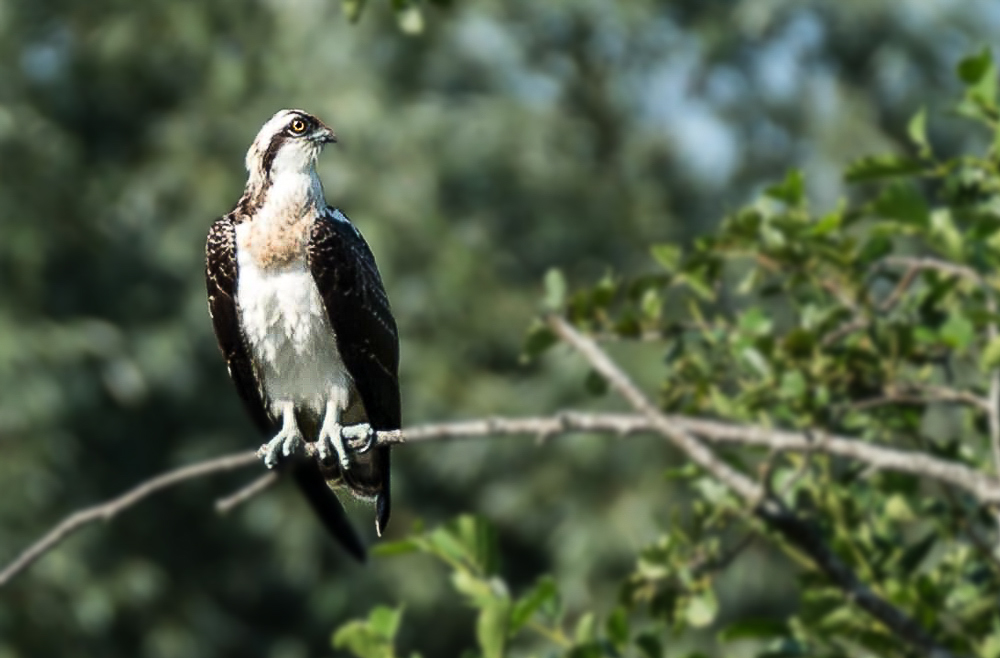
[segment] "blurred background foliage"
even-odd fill
[[[648,244],[692,240],[793,166],[801,168],[814,207],[832,207],[845,193],[841,168],[859,155],[903,149],[908,118],[922,104],[933,117],[931,139],[943,157],[979,145],[984,134],[947,113],[958,88],[954,65],[1000,31],[1000,6],[990,0],[713,1],[487,0],[432,4],[371,2],[361,5],[330,0],[89,2],[0,0],[0,560],[6,560],[62,516],[167,468],[259,443],[233,392],[210,331],[203,290],[203,242],[210,221],[230,209],[242,191],[244,151],[263,121],[281,107],[301,107],[322,116],[342,138],[319,165],[329,200],[354,219],[375,249],[401,330],[405,422],[553,411],[584,400],[583,366],[565,359],[524,364],[520,356],[523,333],[538,309],[543,272],[557,265],[573,280],[594,281],[609,269],[632,274],[652,268]],[[225,519],[212,513],[212,500],[254,475],[246,473],[189,484],[67,542],[0,593],[0,657],[268,656],[278,658],[330,655],[331,630],[378,604],[407,605],[400,644],[429,656],[452,656],[474,645],[474,614],[456,601],[444,572],[407,559],[377,559],[361,568],[335,549],[290,490],[272,490]],[[637,550],[657,538],[686,500],[662,478],[675,456],[651,438],[620,446],[600,437],[575,437],[546,443],[488,440],[406,446],[395,451],[392,539],[402,537],[418,518],[434,524],[473,511],[496,525],[507,580],[518,589],[551,572],[567,609],[612,610],[617,583],[632,571]],[[796,584],[765,547],[751,546],[717,590],[724,615],[793,609]],[[618,355],[647,384],[661,375],[659,364],[626,349]],[[358,509],[359,524],[371,528],[371,510]]]

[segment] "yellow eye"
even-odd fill
[[[303,133],[306,129],[306,123],[303,119],[296,118],[291,122],[290,127],[293,133],[299,134]]]

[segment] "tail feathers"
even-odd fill
[[[366,549],[350,521],[342,505],[328,485],[314,459],[297,463],[291,470],[294,480],[315,513],[329,532],[347,552],[360,562],[366,562]]]
[[[391,509],[391,503],[388,478],[386,479],[383,490],[377,495],[376,502],[376,530],[379,537],[381,537],[388,522]]]
[[[349,469],[340,473],[344,482],[353,494],[370,500],[374,496],[376,503],[376,531],[381,536],[388,522],[391,510],[390,489],[390,454],[388,446],[383,446],[358,456]]]

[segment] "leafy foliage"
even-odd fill
[[[661,365],[659,400],[666,411],[806,430],[820,441],[826,432],[937,455],[994,474],[993,447],[1000,447],[1000,427],[991,427],[989,413],[996,400],[989,383],[1000,364],[996,297],[1000,283],[1000,156],[991,144],[984,155],[937,160],[927,134],[927,116],[922,110],[908,123],[914,156],[868,156],[847,167],[846,180],[868,184],[855,201],[818,215],[811,211],[803,175],[795,170],[686,249],[672,242],[652,246],[653,273],[636,276],[605,275],[595,285],[568,293],[565,275],[554,269],[545,277],[545,309],[556,310],[601,340],[640,341],[641,352]],[[720,481],[687,466],[670,474],[694,495],[689,508],[640,553],[633,572],[622,582],[616,606],[567,613],[560,607],[556,580],[545,579],[516,600],[495,573],[494,552],[484,548],[479,522],[468,519],[385,548],[390,553],[412,550],[437,556],[453,568],[453,583],[478,612],[479,655],[642,656],[686,655],[671,648],[712,631],[721,647],[737,646],[754,656],[911,656],[918,652],[904,637],[852,603],[850,594],[798,548],[756,517]],[[959,655],[1000,656],[1000,632],[994,605],[1000,593],[996,519],[975,499],[945,486],[820,454],[767,454],[745,449],[725,453],[732,465],[754,474],[801,518],[809,519],[836,556],[876,595],[909,615],[941,644]],[[728,613],[717,592],[727,573],[759,541],[775,547],[798,582],[799,600],[790,615]],[[962,112],[996,132],[996,68],[987,52],[962,61],[957,70],[966,87]],[[536,358],[558,341],[541,321],[529,330],[525,351]],[[549,642],[523,645],[520,631],[533,631]]]

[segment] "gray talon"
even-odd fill
[[[363,423],[347,427],[342,430],[343,436],[354,441],[363,440],[364,442],[360,447],[352,448],[357,454],[364,454],[371,450],[375,443],[376,433],[368,423]]]
[[[330,448],[336,454],[342,470],[348,470],[350,467],[350,462],[344,442],[342,433],[344,429],[339,423],[329,422],[325,422],[321,430],[319,438],[319,444],[325,447],[320,449],[322,452],[325,448],[326,455],[330,453]]]
[[[276,468],[284,458],[291,457],[297,452],[304,448],[304,442],[300,434],[295,430],[290,431],[283,429],[279,433],[264,446],[265,450],[265,454],[264,461],[267,468],[272,469]]]

